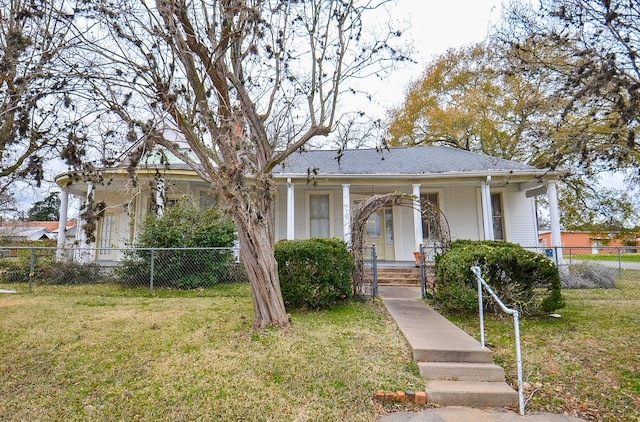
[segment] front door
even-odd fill
[[[383,208],[372,214],[368,220],[365,229],[365,243],[368,245],[375,244],[378,259],[391,261],[395,259],[395,253],[393,231],[393,208]]]

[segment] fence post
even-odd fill
[[[34,248],[31,248],[30,260],[29,281],[29,293],[33,292],[32,291],[33,278],[34,274],[35,266],[35,253]]]
[[[152,248],[151,251],[150,275],[150,294],[153,295],[154,291],[154,284],[153,286],[154,280],[154,269],[155,253],[155,249]]]
[[[426,293],[426,271],[424,251],[424,245],[420,243],[419,250],[419,261],[420,259],[419,265],[421,290],[421,298],[425,299]]]
[[[480,330],[481,340],[481,344],[482,348],[485,348],[485,337],[484,320],[483,297],[483,288],[482,283],[479,277],[477,275],[477,289],[479,308]]]
[[[621,256],[622,248],[619,247],[617,248],[618,252],[618,278],[621,279],[622,277],[622,271]]]
[[[377,256],[375,246],[375,244],[373,244],[371,249],[372,251],[372,259],[373,281],[373,295],[374,297],[378,297],[378,284],[377,263]]]

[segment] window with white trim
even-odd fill
[[[499,193],[492,193],[491,196],[491,201],[492,215],[494,238],[496,240],[505,240],[504,231],[504,216],[502,200],[502,195]]]
[[[330,221],[329,198],[329,194],[323,194],[317,195],[309,195],[310,235],[312,237],[322,237],[326,238],[330,237]]]
[[[422,226],[423,240],[440,240],[439,237],[438,229],[435,225],[435,222],[425,217],[423,212],[422,221]],[[439,199],[437,193],[421,193],[420,197],[421,205],[421,209],[424,211],[426,207],[430,205],[436,208],[439,208]]]

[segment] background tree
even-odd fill
[[[512,51],[517,62],[516,69],[532,74],[544,72],[552,85],[552,99],[563,105],[555,122],[557,134],[564,134],[566,140],[558,150],[556,162],[569,154],[577,158],[574,162],[588,170],[603,168],[615,169],[631,168],[636,170],[629,173],[637,182],[638,174],[639,156],[636,139],[640,117],[640,9],[636,0],[541,0],[538,7],[531,7],[513,1],[505,16],[505,23],[496,37]]]
[[[584,181],[573,179],[567,183],[562,192],[563,206],[561,210],[561,219],[565,228],[569,230],[577,230],[598,233],[612,233],[617,237],[623,238],[629,235],[637,237],[637,229],[640,225],[640,214],[638,210],[638,203],[625,191],[603,188],[595,189],[591,184]]]
[[[308,2],[268,1],[263,0],[199,2],[183,0],[159,0],[154,3],[135,0],[121,1],[94,0],[96,21],[87,22],[87,28],[79,28],[88,40],[86,70],[95,85],[94,91],[103,109],[117,114],[127,122],[129,139],[144,138],[149,143],[159,143],[179,157],[222,194],[222,204],[232,216],[238,229],[241,257],[246,268],[253,295],[256,327],[290,324],[281,296],[274,250],[272,169],[315,137],[329,135],[339,118],[338,101],[348,79],[364,75],[365,67],[373,72],[384,67],[380,60],[401,58],[389,44],[393,31],[385,32],[382,39],[371,36],[362,22],[366,12],[377,6],[376,2],[312,1]],[[175,143],[163,136],[163,127],[168,123],[174,125],[192,150],[188,154]]]
[[[590,213],[583,212],[586,202],[591,210],[611,209],[612,203],[617,203],[620,209],[633,210],[634,206],[631,196],[601,187],[599,175],[604,171],[619,168],[620,157],[608,149],[611,130],[610,124],[593,117],[599,113],[593,104],[585,104],[579,109],[572,99],[559,96],[558,79],[553,70],[542,67],[526,67],[521,65],[522,51],[511,45],[493,41],[449,51],[435,59],[426,69],[423,75],[410,86],[404,103],[391,111],[388,131],[389,143],[393,145],[444,145],[526,163],[542,168],[567,169],[566,184],[560,187],[559,198],[568,226],[587,225],[588,218],[594,218],[593,223],[602,222],[598,212]],[[536,51],[549,60],[568,60],[550,48]],[[629,154],[621,167],[631,167],[637,161]],[[571,116],[564,115],[569,106],[575,110]]]
[[[532,152],[540,142],[538,134],[546,117],[557,112],[557,106],[547,100],[543,79],[529,78],[512,70],[507,55],[491,44],[477,44],[457,49],[453,49],[438,57],[427,67],[423,75],[411,84],[404,103],[390,111],[389,142],[393,145],[444,145],[507,159],[529,162],[534,165],[546,158]]]
[[[32,207],[27,211],[28,221],[59,221],[59,212],[61,204],[58,192],[51,192],[42,200],[35,202]]]

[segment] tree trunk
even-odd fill
[[[286,327],[290,325],[290,317],[286,312],[282,297],[278,273],[278,267],[274,255],[274,242],[271,203],[271,198],[268,181],[263,181],[264,185],[262,190],[253,185],[255,190],[264,193],[259,197],[248,193],[247,186],[239,186],[239,190],[244,191],[230,201],[234,204],[230,209],[237,226],[241,259],[247,272],[254,303],[254,328],[260,328],[270,326]],[[260,185],[261,177],[256,181]]]

